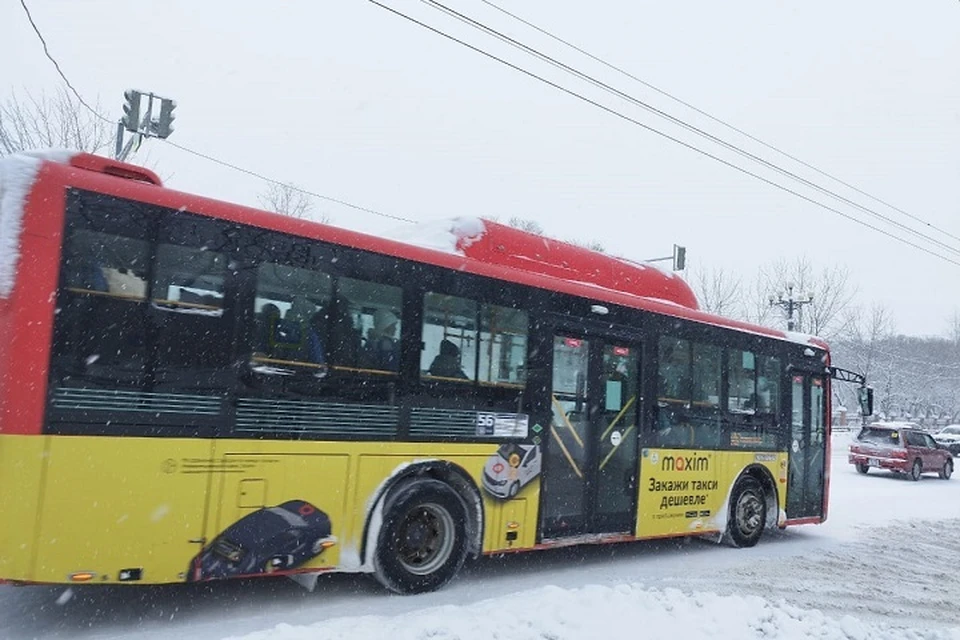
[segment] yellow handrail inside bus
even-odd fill
[[[630,398],[615,418],[610,424],[601,436],[600,441],[605,440],[610,432],[614,427],[620,420],[636,399],[636,394]]]
[[[561,417],[561,418],[566,426],[571,432],[578,445],[582,448],[584,447],[583,443],[578,433],[569,420],[562,406],[559,402],[555,395],[552,394],[552,400]]]
[[[567,460],[578,477],[582,479],[583,475],[567,448],[564,444],[558,433],[552,424],[550,428],[555,441],[556,441]]]

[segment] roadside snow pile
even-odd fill
[[[723,596],[707,593],[687,594],[675,589],[651,589],[635,584],[614,587],[590,586],[578,589],[564,589],[552,586],[465,606],[448,606],[422,610],[394,617],[372,616],[341,618],[306,626],[278,625],[272,629],[243,636],[241,640],[380,640],[488,640],[493,637],[513,640],[588,640],[613,637],[706,639],[855,640],[960,640],[960,630],[913,631],[869,624],[848,616],[835,620],[816,610],[806,610],[754,596]]]

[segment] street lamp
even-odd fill
[[[794,298],[793,290],[795,286],[791,283],[786,284],[786,298],[782,291],[775,296],[771,294],[768,299],[770,307],[779,306],[786,312],[789,331],[794,331],[795,327],[794,320],[794,310],[798,311],[805,305],[813,302],[813,295],[809,293],[805,294],[799,298]]]

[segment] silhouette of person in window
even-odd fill
[[[263,305],[257,319],[257,350],[268,356],[273,355],[273,341],[277,325],[280,320],[281,314],[279,307],[271,302]]]
[[[323,347],[320,337],[312,324],[312,318],[316,308],[314,304],[305,298],[296,298],[282,320],[277,323],[273,338],[276,346],[286,350],[288,358],[319,364],[325,364],[325,356]]]
[[[434,359],[428,371],[433,376],[464,379],[468,379],[468,377],[461,367],[460,360],[460,350],[452,341],[445,339],[440,342],[439,349],[439,353]]]
[[[398,368],[399,354],[399,346],[396,338],[397,328],[399,321],[396,315],[385,309],[378,309],[374,315],[374,326],[367,339],[366,354],[371,368],[395,372]]]

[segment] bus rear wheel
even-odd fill
[[[757,544],[766,525],[766,499],[760,483],[752,477],[743,477],[736,484],[732,492],[729,506],[730,512],[727,529],[730,540],[735,547],[751,547]]]
[[[464,562],[467,553],[466,508],[461,498],[448,484],[435,480],[420,480],[399,488],[387,501],[374,559],[375,576],[379,582],[392,591],[403,594],[411,594],[432,591],[442,586],[454,577]]]

